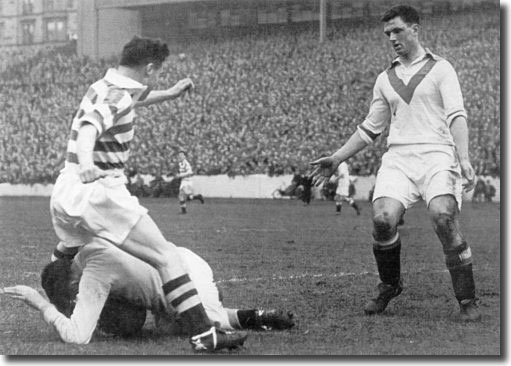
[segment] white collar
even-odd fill
[[[118,70],[114,68],[109,68],[104,77],[105,80],[121,88],[126,89],[144,89],[147,87],[139,82],[135,80],[124,75],[120,74]]]
[[[425,48],[425,54],[421,56],[420,56],[411,62],[410,65],[412,65],[416,63],[421,61],[427,57],[429,57],[434,60],[437,61],[439,60],[439,57],[431,52],[429,48]],[[402,65],[403,65],[401,61],[399,56],[392,61],[391,66],[392,67],[396,65],[398,63]]]

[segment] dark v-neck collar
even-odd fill
[[[424,56],[429,58],[425,65],[412,77],[406,86],[401,79],[397,77],[395,69],[396,64],[394,63],[387,71],[389,81],[392,87],[401,98],[409,105],[415,90],[425,77],[431,70],[437,61],[428,53]]]

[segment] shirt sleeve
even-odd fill
[[[79,290],[74,310],[70,318],[61,313],[53,306],[45,308],[43,312],[43,317],[46,322],[54,327],[62,340],[67,343],[81,344],[85,344],[89,343],[94,331],[110,290],[110,284],[107,277],[98,272],[94,271],[95,267],[93,265],[92,268],[88,267],[83,272],[79,285]]]
[[[391,115],[390,107],[383,93],[383,78],[387,76],[383,73],[378,76],[373,89],[373,96],[368,115],[367,115],[365,120],[357,127],[361,138],[367,143],[372,143],[382,133],[386,126],[390,123]]]
[[[117,88],[110,88],[104,93],[105,95],[102,99],[98,92],[91,86],[82,102],[84,114],[83,112],[78,121],[81,123],[90,123],[94,125],[100,134],[114,126],[121,117],[128,114],[132,109],[132,99],[129,93],[125,90]]]
[[[451,64],[448,61],[444,60],[439,65],[441,68],[439,84],[439,88],[445,111],[448,125],[449,127],[455,117],[460,116],[467,118],[467,114],[465,109],[460,85],[456,72]]]

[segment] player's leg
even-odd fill
[[[336,193],[334,198],[336,209],[336,213],[340,214],[342,210],[342,199],[341,195]]]
[[[160,274],[163,285],[163,291],[169,307],[176,309],[181,319],[188,327],[188,331],[191,336],[191,343],[195,350],[211,350],[242,345],[246,338],[245,334],[233,334],[219,333],[214,329],[205,311],[197,290],[183,266],[178,251],[174,245],[166,241],[156,224],[148,215],[144,215],[133,228],[121,247],[125,251],[151,264]]]
[[[187,208],[186,204],[187,198],[188,196],[182,186],[179,191],[178,200],[179,198],[179,203],[182,215],[187,213]]]
[[[189,182],[187,185],[187,190],[189,197],[190,200],[198,200],[202,203],[200,204],[204,204],[204,199],[202,195],[200,194],[195,194],[194,189],[193,191],[193,186],[192,182]]]
[[[148,215],[144,215],[132,229],[125,241],[120,247],[127,252],[151,264],[158,272],[162,280],[164,292],[169,305],[180,313],[185,313],[184,318],[189,315],[190,319],[191,331],[195,334],[210,328],[210,324],[202,306],[196,290],[189,278],[181,262],[179,254],[175,246],[166,240],[155,223]],[[188,294],[184,298],[182,294]],[[191,309],[189,313],[186,312]]]
[[[445,257],[445,262],[451,276],[455,296],[460,305],[462,320],[471,321],[478,320],[482,317],[477,309],[475,291],[475,284],[473,275],[471,250],[468,244],[464,239],[461,233],[459,223],[459,209],[457,201],[453,195],[440,195],[431,199],[428,206],[428,211],[432,221],[434,229],[438,237],[442,244]]]
[[[226,308],[225,310],[227,313],[230,327],[234,329],[246,329],[263,331],[276,330],[284,330],[292,328],[295,324],[293,312],[273,309],[272,310],[252,309],[232,309]]]
[[[376,262],[381,283],[378,286],[378,293],[377,297],[369,301],[364,309],[366,314],[370,315],[383,312],[391,299],[399,295],[402,290],[402,286],[400,266],[400,260],[401,242],[397,228],[398,221],[405,209],[404,205],[399,201],[395,199],[387,197],[382,197],[376,199],[373,203],[373,252]]]
[[[359,214],[360,216],[360,210],[357,204],[354,199],[350,196],[343,196],[343,200],[347,202],[350,206],[351,207],[356,211],[358,217]]]
[[[192,196],[191,194],[191,199],[194,200],[198,200],[202,203],[200,204],[204,204],[204,197],[200,194],[193,194]]]
[[[373,252],[376,260],[381,282],[378,286],[378,296],[367,304],[365,308],[366,314],[374,314],[383,312],[391,299],[399,295],[402,290],[402,283],[400,269],[400,260],[401,240],[397,228],[398,223],[405,210],[422,198],[417,183],[417,178],[414,169],[417,165],[414,151],[408,151],[409,147],[403,148],[399,147],[390,149],[382,158],[382,163],[377,175],[373,196]]]

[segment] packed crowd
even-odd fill
[[[161,87],[171,86],[179,79],[188,76],[194,80],[196,87],[193,93],[179,100],[138,110],[138,119],[129,170],[160,176],[175,171],[177,148],[186,148],[191,163],[198,174],[290,174],[293,169],[305,173],[312,159],[331,152],[348,138],[367,113],[372,95],[372,87],[378,73],[387,67],[394,56],[378,21],[353,24],[332,24],[325,43],[319,44],[317,27],[304,26],[300,31],[280,29],[272,34],[258,32],[226,38],[203,39],[185,44],[170,45],[172,55],[166,64],[161,80]],[[0,78],[0,182],[25,183],[52,182],[63,164],[70,123],[74,110],[89,84],[102,76],[106,68],[115,65],[115,60],[90,61],[67,49],[41,51],[35,56],[6,63]],[[451,61],[458,73],[469,117],[471,158],[477,174],[500,175],[500,12],[497,7],[491,13],[467,12],[428,19],[423,24],[423,43],[436,53]],[[377,171],[387,139],[382,138],[349,161],[354,175],[369,175]]]

